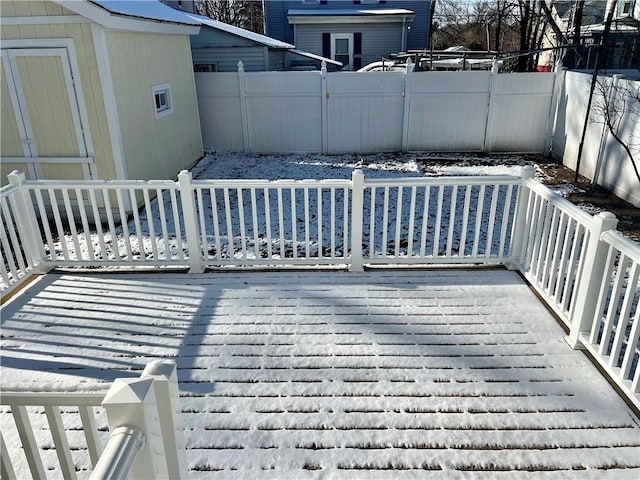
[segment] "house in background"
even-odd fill
[[[181,10],[185,12],[196,14],[197,13],[196,4],[195,0],[159,0],[167,5],[175,9]]]
[[[411,50],[423,50],[428,48],[430,2],[412,0],[264,0],[266,34],[270,36],[296,45],[299,49],[334,59],[344,64],[343,70],[356,70],[365,65],[395,53]]]
[[[191,167],[203,155],[189,37],[198,32],[200,25],[185,14],[156,1],[124,2],[102,0],[16,1],[2,0],[0,7],[0,28],[2,68],[1,141],[1,179],[6,184],[6,175],[14,169],[25,171],[30,179],[141,179],[174,178],[180,170]]]
[[[342,67],[341,63],[327,58],[297,49],[291,44],[215,20],[208,17],[197,15],[188,15],[202,25],[199,33],[191,36],[191,45],[194,68],[195,72],[235,72],[238,68],[238,61],[242,61],[246,71],[317,70],[321,68],[321,63],[325,61],[329,70],[335,70]]]

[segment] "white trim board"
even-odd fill
[[[88,23],[91,21],[90,20],[79,15],[62,15],[60,16],[41,16],[19,17],[2,17],[2,23],[4,26],[27,25],[56,24]]]

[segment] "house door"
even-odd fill
[[[1,50],[2,114],[2,154],[3,174],[13,168],[25,170],[29,179],[96,179],[94,161],[88,155],[76,89],[66,48],[17,48]]]

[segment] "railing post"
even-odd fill
[[[527,183],[529,179],[533,179],[535,174],[535,167],[528,165],[522,168],[521,177],[514,220],[514,226],[509,251],[510,261],[506,262],[509,269],[514,270],[522,268],[521,261],[524,248],[526,244],[525,239],[525,233],[527,229],[527,209],[530,193]]]
[[[15,220],[21,237],[25,243],[25,251],[28,256],[31,263],[38,273],[45,273],[46,269],[41,268],[42,262],[45,256],[41,241],[38,234],[39,230],[36,220],[30,195],[24,187],[24,183],[26,180],[24,173],[15,170],[8,175],[8,179],[11,184],[16,186],[18,190],[16,197],[16,216]]]
[[[155,480],[169,478],[165,456],[153,378],[134,378],[132,379],[116,379],[107,393],[102,403],[106,413],[110,431],[123,433],[119,427],[127,427],[133,438],[136,431],[141,431],[144,436],[144,445],[140,446],[141,440],[135,444],[139,449],[133,460],[129,474],[126,478]],[[103,464],[113,470],[113,460],[120,460],[120,455],[128,452],[119,452],[110,460],[106,454],[108,447],[103,454]],[[101,468],[93,474],[92,479],[104,478],[99,473],[105,470]],[[124,478],[126,477],[113,475],[109,478]]]
[[[177,378],[177,368],[175,362],[169,361],[154,361],[146,366],[140,378],[153,378],[164,445],[164,454],[167,462],[169,478],[176,479],[183,478],[187,476],[186,445],[182,421]]]
[[[187,245],[189,253],[189,261],[190,273],[202,273],[204,269],[202,257],[202,247],[199,241],[197,216],[195,202],[193,197],[192,178],[192,173],[184,169],[178,176],[180,194],[185,231],[187,239]]]
[[[351,261],[349,270],[353,272],[359,272],[363,271],[362,256],[363,216],[364,200],[364,173],[359,169],[352,172],[352,191],[351,214]]]
[[[607,257],[608,244],[600,239],[603,232],[616,229],[618,220],[611,212],[603,212],[593,217],[593,222],[589,234],[588,243],[580,269],[577,285],[577,289],[573,311],[570,318],[570,334],[565,339],[570,346],[575,349],[584,349],[580,337],[582,333],[589,332],[593,323],[600,290],[603,282],[609,281],[604,276]]]

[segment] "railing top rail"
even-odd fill
[[[568,200],[557,194],[544,185],[532,179],[528,179],[526,184],[532,191],[552,204],[562,209],[566,214],[586,227],[591,228],[593,221],[593,216],[572,203]]]
[[[128,189],[132,188],[143,189],[155,189],[160,188],[177,189],[178,187],[176,182],[169,180],[152,180],[148,181],[142,180],[127,180],[123,181],[111,180],[107,181],[93,180],[84,181],[70,180],[40,180],[36,181],[24,181],[23,187],[29,190],[44,190],[61,188],[72,189],[98,190],[105,189]]]
[[[0,395],[0,405],[47,406],[100,406],[103,399],[106,393],[75,393],[77,392],[67,393],[39,392],[2,392]]]
[[[8,196],[12,194],[18,190],[18,186],[10,184],[3,186],[0,190],[0,198],[3,198]]]
[[[365,179],[365,187],[396,186],[416,186],[439,185],[491,185],[500,184],[507,185],[521,183],[521,177],[508,175],[496,175],[484,176],[453,176],[431,177],[411,177],[395,179]]]
[[[602,233],[601,239],[620,251],[626,256],[635,262],[640,263],[640,249],[637,243],[614,230],[608,230]]]
[[[197,188],[315,188],[319,187],[324,188],[346,188],[351,187],[351,180],[339,179],[323,179],[319,180],[311,179],[298,180],[290,179],[266,180],[262,179],[208,179],[206,180],[196,180],[192,181],[192,185]]]

